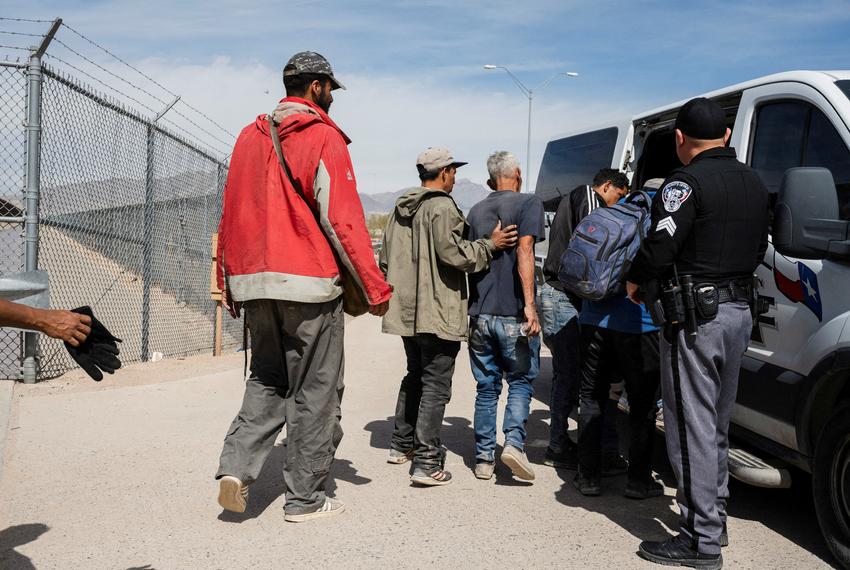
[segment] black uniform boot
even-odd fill
[[[642,557],[657,564],[683,566],[695,568],[702,570],[721,570],[723,563],[721,554],[714,555],[702,554],[692,549],[677,535],[662,542],[643,541],[639,547],[639,552]]]

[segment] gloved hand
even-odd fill
[[[96,381],[102,380],[103,376],[102,371],[113,374],[115,370],[120,368],[122,364],[118,357],[120,353],[116,343],[122,341],[110,333],[102,323],[95,318],[89,305],[71,310],[74,312],[92,317],[91,331],[85,341],[75,348],[66,342],[65,346],[71,356],[90,377]]]

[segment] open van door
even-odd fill
[[[547,212],[555,212],[561,198],[578,186],[590,184],[595,174],[602,168],[612,168],[625,171],[629,175],[632,156],[633,127],[631,119],[624,119],[597,128],[584,130],[553,139],[547,144],[539,171],[535,193],[543,202]]]

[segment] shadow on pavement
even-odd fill
[[[817,520],[811,490],[811,475],[798,470],[792,470],[792,487],[788,489],[769,489],[754,487],[730,478],[730,498],[727,510],[731,517],[758,522],[818,557],[826,564],[838,567],[821,534]],[[735,529],[733,521],[729,529],[730,542],[735,543]]]
[[[794,470],[792,489],[763,489],[744,484],[734,479],[730,479],[730,497],[728,512],[730,517],[758,522],[831,565],[836,564],[821,535],[813,505],[810,476],[802,471]],[[643,501],[628,500],[622,496],[626,476],[603,480],[603,497],[584,497],[571,485],[575,471],[558,470],[558,474],[565,482],[555,496],[559,502],[602,514],[641,540],[663,539],[668,535],[664,524],[674,532],[678,532],[678,508],[673,497],[660,497]],[[545,446],[534,445],[537,437],[548,438],[548,411],[535,410],[529,421],[529,457],[533,462],[541,463]],[[668,460],[664,436],[659,434],[655,443],[653,464],[658,478],[668,487],[675,489],[677,484]],[[551,380],[552,375],[551,356],[541,356],[540,374],[535,381],[534,398],[549,408]],[[618,429],[622,454],[627,457],[628,425],[626,414],[619,414]],[[729,529],[730,540],[734,545],[736,529],[732,519]]]
[[[791,489],[766,489],[749,486],[730,477],[730,498],[728,506],[730,542],[734,545],[736,530],[736,518],[757,522],[814,555],[826,564],[835,566],[835,562],[820,533],[811,496],[811,480],[808,474],[795,470],[793,474],[793,484]],[[627,478],[623,475],[613,478],[603,478],[603,495],[599,497],[583,497],[571,484],[576,471],[557,470],[564,483],[554,497],[563,504],[599,513],[632,534],[638,540],[661,540],[669,536],[665,526],[674,533],[678,532],[678,509],[674,497],[666,496],[640,501],[625,499],[622,494]],[[653,458],[653,466],[657,478],[669,488],[676,489],[677,483],[668,459],[663,434],[656,437]],[[627,457],[628,433],[628,417],[621,413],[618,419],[621,449]]]
[[[462,457],[464,462],[470,469],[474,468],[474,434],[470,420],[467,418],[453,417],[445,417],[440,435],[442,443],[448,450]],[[371,433],[370,446],[376,449],[389,450],[394,426],[394,417],[390,416],[383,420],[375,420],[365,425],[364,429]]]
[[[326,493],[330,496],[334,496],[337,488],[337,480],[341,480],[358,486],[370,483],[372,479],[359,475],[356,468],[350,460],[342,459],[335,459],[331,471],[326,487]]]
[[[40,523],[25,524],[12,526],[0,531],[0,568],[6,568],[20,570],[27,570],[36,568],[31,559],[24,555],[15,551],[14,549],[25,544],[35,541],[43,534],[50,529],[47,525]]]
[[[540,362],[540,368],[538,376],[534,381],[534,389],[533,398],[545,405],[548,410],[551,399],[552,362],[552,357],[547,355],[541,355]]]
[[[370,439],[370,447],[377,449],[389,450],[390,446],[391,438],[394,427],[394,416],[390,416],[383,420],[374,420],[365,425],[364,429],[371,434]]]

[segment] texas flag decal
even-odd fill
[[[800,261],[792,261],[777,253],[774,260],[774,276],[777,287],[782,294],[793,302],[802,304],[812,311],[819,321],[822,321],[822,301],[815,272]]]

